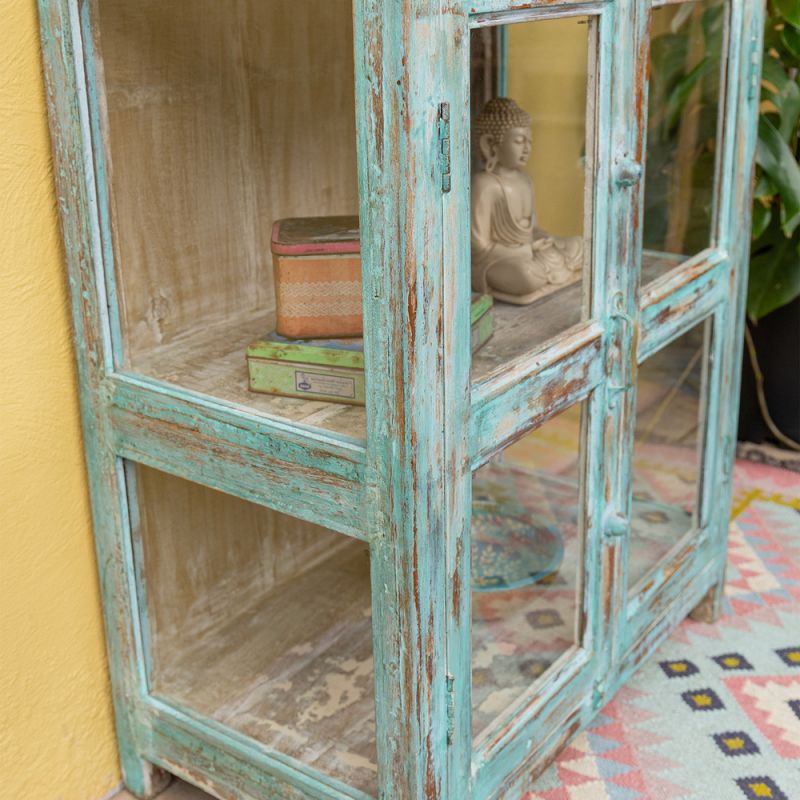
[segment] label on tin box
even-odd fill
[[[300,392],[355,399],[355,379],[305,371],[295,370],[295,390]]]

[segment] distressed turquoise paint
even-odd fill
[[[111,429],[111,446],[118,455],[301,518],[308,519],[357,538],[367,539],[362,513],[364,499],[363,464],[363,447],[343,443],[321,434],[314,437],[301,428],[276,421],[267,421],[180,390],[169,389],[148,380],[118,375],[109,381],[111,396],[108,412]]]
[[[309,767],[213,720],[209,720],[171,701],[167,703],[156,698],[150,698],[145,702],[150,718],[148,727],[149,733],[145,754],[151,759],[196,784],[207,784],[209,789],[218,793],[226,791],[238,800],[292,798],[317,798],[329,800],[369,800],[369,796],[329,776],[323,775]]]
[[[647,289],[640,308],[640,333],[636,359],[641,363],[670,342],[696,325],[710,314],[724,302],[729,292],[730,266],[726,257],[717,251],[698,259],[694,276],[689,280],[670,273]]]
[[[720,238],[730,255],[731,268],[728,300],[724,306],[721,327],[723,334],[719,381],[715,389],[720,420],[717,438],[718,453],[713,469],[723,477],[712,500],[713,507],[725,511],[710,522],[718,569],[711,609],[712,614],[719,614],[724,583],[724,571],[728,529],[728,511],[731,507],[733,468],[738,417],[751,225],[753,164],[757,137],[757,124],[765,3],[733,0],[731,45],[732,61],[729,71],[731,89],[730,110],[726,115],[729,130],[736,133],[729,137],[730,151],[726,159],[728,182],[722,194],[729,199],[720,206]]]
[[[613,0],[560,0],[524,0],[520,1],[498,0],[462,0],[463,10],[474,18],[499,17],[509,17],[509,21],[517,19],[521,15],[540,14],[549,14],[556,15],[567,14],[579,9],[577,13],[586,13],[586,9],[597,9],[606,4],[611,4]]]
[[[104,287],[97,282],[100,270],[95,199],[80,36],[78,32],[77,9],[72,3],[40,1],[39,10],[49,117],[56,162],[56,185],[68,271],[72,310],[76,338],[81,411],[107,641],[120,760],[126,784],[140,796],[152,795],[164,784],[162,774],[141,757],[139,714],[142,670],[136,618],[137,614],[135,592],[131,591],[133,570],[127,535],[127,513],[124,488],[117,470],[117,461],[109,445],[110,434],[101,385],[112,358]]]
[[[556,355],[548,349],[540,362],[526,363],[512,373],[473,389],[470,431],[472,465],[475,469],[527,430],[544,422],[584,398],[600,383],[604,376],[601,354],[603,347],[600,327],[592,324],[580,338],[579,344],[570,352],[559,342]]]
[[[368,387],[367,485],[370,501],[374,641],[380,798],[449,798],[447,766],[448,713],[445,585],[449,536],[458,535],[464,523],[467,459],[456,455],[465,449],[465,432],[469,301],[465,278],[445,289],[445,281],[455,270],[450,262],[461,252],[453,231],[445,229],[438,132],[439,106],[458,96],[462,79],[453,50],[464,38],[463,15],[442,0],[410,0],[402,6],[374,0],[355,0],[357,123],[361,190],[362,262],[371,265],[364,278],[365,359]],[[454,163],[450,195],[467,192]],[[461,107],[451,101],[451,112],[461,116]]]
[[[154,763],[227,797],[365,799],[365,795],[196,713],[148,696],[146,575],[141,574],[135,483],[122,469],[122,456],[371,542],[380,797],[388,800],[518,798],[554,753],[592,717],[677,623],[711,590],[711,611],[718,607],[724,564],[738,391],[752,168],[763,4],[731,0],[726,125],[720,157],[716,246],[639,292],[641,181],[645,122],[648,3],[641,0],[590,2],[483,0],[452,5],[442,0],[410,0],[404,5],[355,0],[356,80],[367,367],[369,383],[367,444],[263,415],[196,393],[114,370],[123,353],[112,259],[102,119],[91,38],[93,5],[87,0],[39,0],[49,106],[76,333],[82,410],[120,750],[126,782],[135,793],[149,797],[161,784]],[[469,102],[468,91],[469,27],[558,15],[595,14],[599,31],[594,102],[593,282],[586,323],[514,365],[505,375],[469,385]],[[543,682],[531,688],[476,744],[471,737],[470,569],[469,518],[472,470],[517,434],[584,399],[583,525],[586,541],[580,641]],[[697,531],[676,549],[674,563],[659,565],[646,592],[627,599],[627,551],[636,364],[709,315],[715,320],[707,385],[702,489]],[[450,107],[450,190],[443,193],[439,108]]]
[[[95,66],[97,57],[92,26],[92,0],[78,0],[78,11],[80,18],[80,29],[83,46],[83,65],[85,72],[86,109],[91,131],[92,147],[91,153],[97,220],[97,228],[94,234],[97,246],[101,248],[102,260],[98,260],[98,268],[102,265],[102,275],[98,276],[98,288],[105,291],[110,340],[109,355],[114,365],[119,366],[123,363],[123,341],[120,322],[121,308],[116,285],[116,275],[110,217],[110,201],[106,163],[106,155],[103,148],[103,131],[106,122],[100,97],[101,88],[98,83]]]
[[[447,784],[443,798],[472,797],[471,613],[471,570],[470,517],[472,482],[469,433],[472,410],[470,392],[470,354],[467,344],[465,313],[471,289],[469,218],[470,152],[470,100],[467,82],[457,80],[457,75],[470,75],[470,34],[468,16],[454,15],[452,35],[453,57],[449,68],[456,80],[448,80],[446,100],[450,105],[451,192],[443,197],[444,335],[444,359],[450,361],[450,372],[444,384],[445,418],[449,421],[445,431],[446,458],[445,491],[447,513],[445,581],[444,585],[446,666],[445,684],[450,712],[445,757]]]

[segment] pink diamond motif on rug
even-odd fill
[[[771,742],[774,749],[782,757],[788,759],[800,759],[800,721],[788,703],[800,700],[800,676],[771,676],[757,677],[743,676],[726,679],[725,683],[742,708],[763,733]]]

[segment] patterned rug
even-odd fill
[[[525,800],[671,800],[676,797],[700,800],[800,800],[800,475],[767,466],[739,461],[735,469],[736,490],[730,536],[730,553],[724,617],[714,626],[686,620],[596,719],[535,783]]]

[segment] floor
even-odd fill
[[[174,780],[165,791],[158,796],[159,800],[214,800],[214,798],[193,786],[179,780]],[[112,800],[136,800],[136,798],[127,791],[124,791],[114,796]]]

